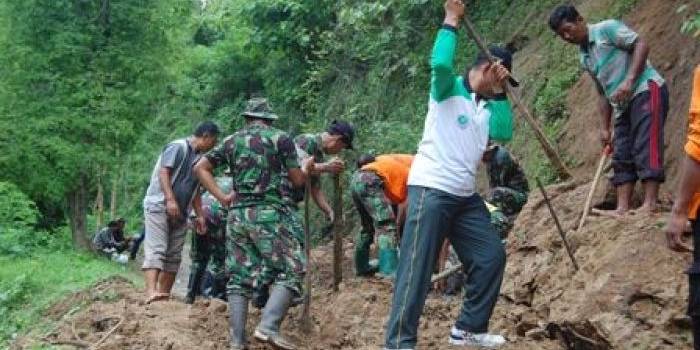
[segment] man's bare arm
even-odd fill
[[[182,216],[180,209],[175,197],[171,182],[171,173],[172,169],[165,167],[160,167],[158,174],[159,180],[162,192],[163,192],[166,206],[166,214],[172,218],[178,218]]]
[[[332,220],[334,219],[333,215],[333,211],[324,193],[321,189],[319,184],[311,185],[310,191],[309,191],[314,201],[317,205],[325,214],[328,217]]]
[[[207,157],[202,157],[197,163],[194,168],[195,173],[203,187],[217,199],[220,203],[226,207],[230,205],[231,200],[230,195],[225,194],[219,187],[214,178],[213,173],[214,166]]]
[[[668,247],[674,251],[683,252],[691,251],[692,249],[686,246],[681,239],[683,230],[685,230],[690,203],[694,195],[700,188],[700,163],[694,159],[686,155],[682,167],[682,172],[680,181],[674,204],[665,229],[666,233]]]

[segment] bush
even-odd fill
[[[3,228],[31,229],[36,225],[39,214],[35,203],[16,186],[13,183],[0,181],[0,198],[4,198],[0,203],[0,232],[4,232]]]
[[[0,198],[4,198],[0,203],[0,255],[4,255],[16,257],[29,255],[35,248],[42,247],[63,248],[68,246],[67,243],[70,242],[65,229],[56,231],[52,233],[44,231],[36,231],[36,225],[38,221],[39,212],[34,202],[12,183],[0,181]]]

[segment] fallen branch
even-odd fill
[[[49,344],[54,345],[66,345],[73,346],[79,348],[89,348],[90,346],[91,345],[87,342],[74,340],[55,340],[41,339],[44,341]]]
[[[125,317],[121,316],[118,316],[119,320],[115,326],[111,329],[98,341],[92,345],[90,346],[90,350],[95,350],[99,348],[109,337],[119,329],[125,320]]]

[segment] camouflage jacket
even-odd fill
[[[302,134],[295,137],[294,141],[298,157],[299,164],[302,164],[302,160],[308,157],[313,157],[315,163],[320,163],[324,162],[324,155],[321,145],[321,134]],[[311,184],[314,185],[318,184],[319,179],[319,175],[311,175]]]
[[[236,198],[231,207],[246,207],[260,205],[293,205],[291,194],[292,185],[288,176],[289,169],[299,168],[298,157],[292,138],[286,133],[278,129],[263,125],[256,124],[245,127],[224,139],[222,143],[206,155],[208,159],[215,167],[226,166],[230,168],[232,180],[232,188],[236,193]]]
[[[202,207],[208,221],[214,225],[219,226],[223,225],[225,223],[228,212],[227,208],[224,208],[216,198],[208,191],[202,194]],[[232,181],[230,177],[217,177],[216,179],[217,185],[221,188],[224,193],[230,193],[232,186]]]
[[[496,150],[487,165],[489,178],[489,184],[491,188],[502,187],[506,187],[524,193],[529,193],[529,187],[527,179],[520,165],[513,158],[508,150],[501,146],[497,146]]]

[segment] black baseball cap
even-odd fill
[[[348,146],[348,149],[353,149],[352,143],[354,138],[355,130],[353,126],[349,122],[335,120],[331,122],[326,131],[332,135],[340,135],[342,136],[341,140]]]
[[[490,45],[489,50],[490,54],[496,58],[508,71],[512,73],[512,56],[511,52],[507,49],[499,46],[494,45]],[[475,61],[475,65],[477,65],[488,60],[486,53],[482,51],[477,56]],[[512,85],[516,87],[520,85],[516,80],[512,79],[510,80]]]

